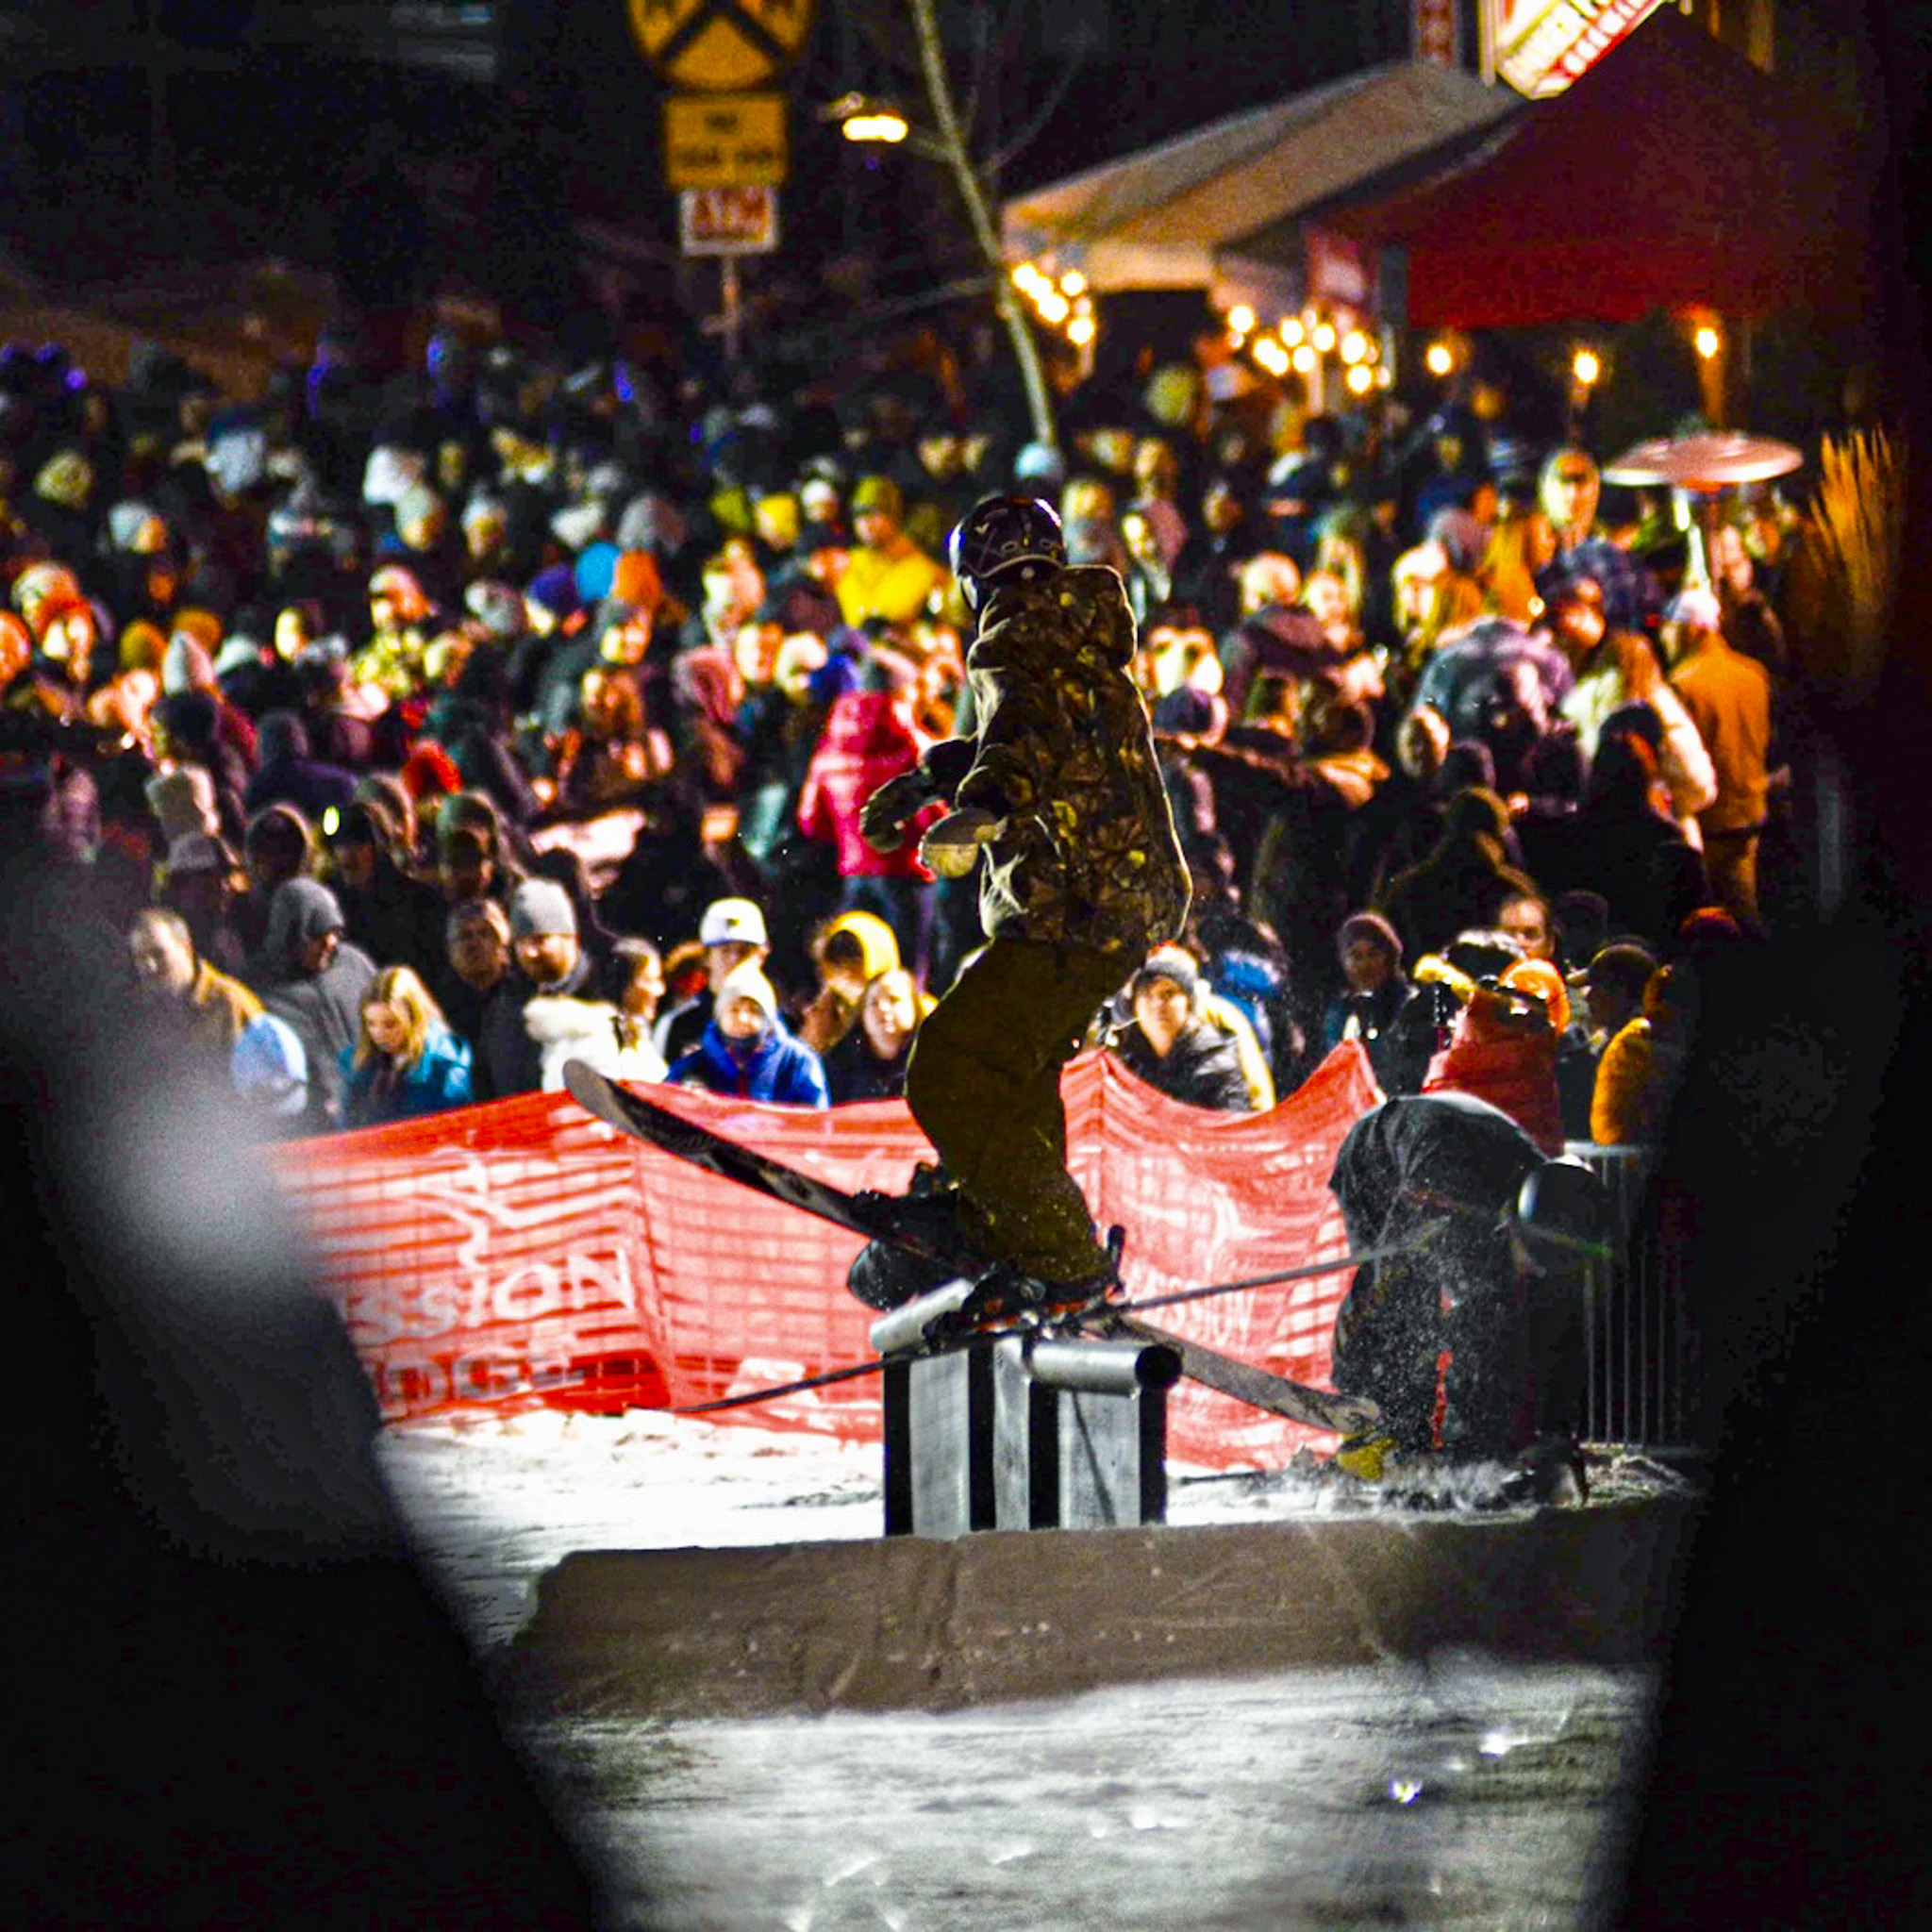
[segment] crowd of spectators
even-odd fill
[[[1267,1109],[1343,1040],[1360,1040],[1388,1092],[1451,1087],[1496,1100],[1544,1144],[1653,1135],[1695,1004],[1697,954],[1761,932],[1759,852],[1779,865],[1779,724],[1787,670],[1777,595],[1797,519],[1769,490],[1741,497],[1711,543],[1707,584],[1663,503],[1606,487],[1587,448],[1525,442],[1493,390],[1446,399],[1408,432],[1224,390],[1191,361],[1062,396],[1062,446],[1041,444],[942,367],[831,392],[698,394],[610,361],[588,366],[441,331],[417,370],[378,379],[337,335],[245,403],[145,344],[118,387],[94,380],[56,346],[0,351],[0,672],[8,830],[66,868],[75,913],[114,932],[137,983],[280,1132],[323,1132],[555,1086],[573,1053],[618,1073],[818,1107],[898,1093],[918,1024],[978,941],[974,889],[868,846],[857,825],[865,798],[972,718],[969,620],[941,560],[946,531],[980,494],[1017,489],[1056,505],[1073,561],[1117,568],[1140,624],[1139,667],[1194,891],[1189,932],[1131,977],[1096,1033],[1138,1077],[1203,1108]]]

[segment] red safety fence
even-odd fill
[[[528,1095],[401,1124],[278,1146],[274,1157],[390,1421],[541,1406],[591,1411],[679,1407],[866,1359],[871,1315],[842,1287],[858,1238],[612,1131],[561,1093]],[[1279,1271],[1346,1252],[1341,1217],[1325,1183],[1346,1127],[1379,1096],[1364,1053],[1352,1042],[1336,1051],[1291,1097],[1264,1116],[1216,1114],[1169,1102],[1102,1054],[1082,1055],[1064,1076],[1071,1163],[1100,1223],[1126,1226],[1125,1284],[1133,1299]],[[900,1189],[928,1147],[901,1102],[803,1111],[664,1087],[654,1099],[843,1188]],[[1155,1318],[1204,1343],[1305,1381],[1326,1383],[1332,1320],[1349,1279],[1340,1273],[1177,1306]],[[1169,1442],[1176,1458],[1211,1467],[1274,1466],[1304,1443],[1333,1441],[1185,1383],[1170,1399]],[[724,1413],[748,1422],[875,1440],[882,1425],[877,1378],[866,1377]]]

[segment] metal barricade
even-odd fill
[[[1583,1436],[1586,1441],[1667,1457],[1697,1455],[1694,1397],[1695,1339],[1683,1291],[1680,1246],[1669,1207],[1652,1189],[1655,1149],[1578,1142],[1565,1151],[1587,1163],[1605,1187],[1609,1209],[1610,1255],[1585,1271],[1580,1291],[1585,1298],[1586,1375]]]

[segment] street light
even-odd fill
[[[818,110],[821,119],[837,123],[844,139],[857,143],[880,143],[895,145],[908,142],[912,132],[908,119],[892,103],[850,92]]]
[[[848,142],[896,144],[907,141],[910,127],[903,116],[888,109],[876,112],[854,115],[843,121],[841,127],[843,136]]]

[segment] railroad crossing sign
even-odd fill
[[[676,87],[700,92],[749,91],[766,85],[788,65],[800,49],[811,24],[814,0],[626,0],[634,36],[646,58]]]

